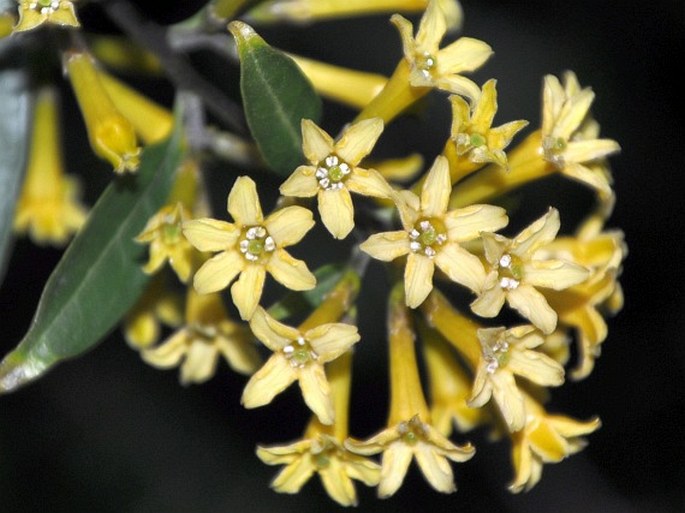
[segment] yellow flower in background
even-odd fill
[[[73,2],[65,0],[22,0],[18,2],[19,4],[19,19],[13,30],[15,32],[21,32],[30,30],[45,24],[70,27],[79,27],[80,24],[77,18]]]
[[[219,357],[222,356],[233,370],[242,374],[250,374],[258,366],[260,359],[249,331],[243,326],[229,320],[220,294],[199,295],[189,287],[186,304],[185,324],[159,345],[141,350],[141,358],[152,366],[163,369],[173,368],[180,365],[180,381],[183,385],[203,383],[215,375]]]
[[[44,88],[39,91],[36,99],[32,134],[25,179],[16,207],[14,219],[14,230],[18,233],[28,233],[33,241],[39,244],[65,245],[68,240],[84,223],[87,217],[86,209],[79,201],[79,183],[75,177],[67,176],[64,172],[58,130],[57,92],[51,88]]]
[[[452,122],[450,138],[454,141],[458,157],[464,158],[474,164],[494,163],[507,169],[507,157],[504,150],[509,144],[516,133],[528,125],[527,121],[521,120],[513,121],[497,127],[492,127],[492,123],[498,108],[497,101],[496,81],[492,79],[484,83],[481,96],[472,109],[464,99],[457,95],[450,96],[452,107]]]
[[[461,209],[447,211],[451,185],[447,160],[438,155],[423,185],[420,199],[410,192],[397,196],[403,230],[373,234],[359,248],[378,260],[389,261],[408,254],[404,275],[407,305],[415,309],[423,302],[433,288],[433,273],[436,265],[453,281],[465,286],[477,293],[481,291],[486,275],[480,259],[465,249],[459,244],[479,238],[481,232],[491,232],[506,226],[508,219],[503,208],[487,205],[474,205]]]
[[[319,325],[304,332],[278,322],[266,313],[263,308],[258,307],[250,321],[250,327],[255,336],[273,352],[266,364],[252,376],[244,389],[241,401],[246,408],[253,408],[265,405],[271,402],[273,398],[297,380],[305,402],[322,424],[332,424],[334,420],[334,411],[330,393],[330,388],[323,365],[333,361],[349,350],[360,338],[356,327],[348,324],[340,323],[328,323]]]
[[[582,436],[596,431],[601,425],[600,420],[596,417],[587,422],[577,421],[566,416],[549,414],[538,402],[528,395],[524,395],[527,417],[524,429],[511,434],[512,442],[512,458],[515,475],[513,482],[509,486],[509,490],[513,493],[530,490],[540,480],[543,464],[560,462],[567,457],[578,452],[584,448],[586,443]]]
[[[138,169],[141,150],[138,144],[134,128],[130,121],[123,116],[116,107],[109,96],[100,79],[94,60],[90,55],[80,52],[73,52],[65,58],[65,67],[84,120],[92,149],[99,156],[109,161],[113,166],[116,173],[134,172]]]
[[[150,218],[142,232],[135,238],[136,242],[149,244],[149,260],[143,267],[143,271],[148,274],[156,273],[167,261],[178,277],[183,283],[187,282],[191,274],[193,261],[193,247],[183,234],[182,227],[184,222],[192,216],[180,201],[174,205],[166,205]]]
[[[241,319],[250,320],[260,300],[267,270],[280,283],[292,290],[307,290],[315,287],[316,279],[303,261],[294,258],[282,248],[298,243],[314,225],[312,214],[309,210],[298,206],[285,207],[264,218],[254,181],[247,176],[237,178],[228,198],[227,209],[235,222],[231,223],[210,218],[205,218],[188,221],[183,224],[183,233],[193,246],[203,252],[219,252],[205,263],[194,275],[194,287],[201,294],[220,291],[225,288],[239,275],[238,279],[231,287],[232,298],[240,313]]]
[[[532,326],[527,325],[507,329],[503,327],[478,329],[478,337],[482,347],[482,355],[477,368],[471,397],[468,403],[473,407],[480,408],[493,398],[509,430],[513,432],[522,429],[526,421],[526,413],[523,395],[516,383],[515,376],[519,376],[541,386],[560,386],[564,381],[564,368],[551,358],[535,349],[544,343],[544,336]]]
[[[334,237],[340,239],[345,238],[354,227],[354,210],[350,192],[373,197],[388,198],[393,194],[393,190],[377,170],[357,167],[361,160],[369,154],[383,130],[383,122],[379,119],[375,118],[354,123],[345,128],[337,142],[310,120],[304,119],[301,124],[304,155],[311,164],[299,166],[281,186],[280,191],[284,196],[307,197],[317,196],[319,210],[323,224]]]
[[[455,94],[464,96],[471,101],[477,101],[480,95],[480,88],[471,80],[461,76],[461,73],[475,71],[492,55],[492,48],[480,40],[464,37],[458,39],[441,50],[439,46],[447,30],[447,24],[444,10],[440,6],[440,1],[431,0],[422,17],[415,38],[413,34],[413,27],[410,21],[398,14],[392,16],[391,21],[399,30],[402,41],[404,56],[410,67],[409,82],[414,87],[434,87]]]
[[[472,311],[480,316],[489,318],[494,317],[499,313],[505,301],[544,333],[549,334],[556,328],[558,317],[537,287],[558,290],[562,290],[582,282],[588,277],[589,271],[583,266],[557,258],[543,258],[544,254],[537,252],[555,239],[560,227],[559,212],[551,207],[548,212],[523,230],[512,239],[496,234],[482,233],[486,261],[489,265],[488,275],[482,290],[471,306]]]

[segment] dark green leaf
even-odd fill
[[[321,113],[321,101],[309,81],[290,57],[271,47],[244,22],[232,22],[229,26],[237,42],[241,66],[240,86],[247,123],[259,149],[265,161],[274,172],[282,176],[289,176],[303,160],[300,122],[305,117],[318,123]]]
[[[12,241],[12,228],[16,202],[21,186],[24,171],[30,122],[30,100],[25,73],[22,69],[8,69],[0,71],[0,141],[2,141],[2,158],[0,158],[0,282],[2,281]]]
[[[18,346],[6,356],[0,364],[0,392],[9,392],[39,377],[60,361],[76,356],[93,347],[112,329],[138,298],[149,278],[141,270],[141,262],[145,261],[147,249],[132,240],[144,227],[148,218],[160,208],[167,199],[182,157],[181,133],[178,128],[171,139],[144,151],[137,175],[120,177],[106,189],[90,213],[89,220],[70,245],[46,284],[30,329]]]

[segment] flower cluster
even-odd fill
[[[616,141],[599,138],[599,125],[591,116],[592,90],[580,86],[574,73],[543,78],[541,125],[513,144],[529,121],[516,120],[493,126],[498,108],[495,79],[479,84],[464,75],[481,69],[493,52],[487,43],[463,35],[440,47],[461,25],[461,8],[456,0],[387,1],[378,9],[369,1],[269,0],[251,8],[238,2],[215,0],[207,5],[207,24],[184,29],[199,32],[227,23],[240,49],[255,32],[247,25],[314,22],[321,19],[384,12],[398,31],[402,55],[391,77],[347,69],[296,55],[292,59],[320,95],[358,110],[356,117],[328,134],[314,119],[302,118],[287,134],[301,141],[301,162],[279,178],[279,197],[272,209],[262,210],[268,183],[260,172],[244,173],[212,187],[227,191],[226,216],[214,214],[203,150],[210,148],[234,162],[265,166],[255,146],[227,132],[197,127],[198,119],[184,119],[189,150],[174,175],[172,189],[160,209],[140,220],[135,246],[149,255],[136,263],[151,280],[140,296],[131,300],[124,322],[125,338],[147,364],[164,369],[179,367],[182,385],[205,382],[221,370],[220,359],[247,378],[240,403],[247,409],[266,406],[295,381],[312,416],[300,440],[277,446],[259,446],[256,454],[265,464],[285,466],[271,483],[276,492],[297,493],[315,472],[332,499],[345,506],[358,503],[353,479],[377,488],[379,497],[390,497],[400,488],[413,458],[429,485],[442,494],[456,491],[453,463],[465,463],[477,453],[464,436],[477,425],[509,440],[513,470],[512,493],[530,489],[540,478],[544,464],[555,463],[584,448],[584,436],[599,428],[600,420],[579,421],[547,411],[550,394],[539,391],[565,384],[571,343],[578,344],[577,366],[568,373],[574,380],[589,376],[607,334],[606,316],[621,309],[623,296],[618,281],[627,249],[621,231],[605,227],[615,201],[607,158],[620,149]],[[94,152],[110,163],[122,184],[141,164],[141,146],[162,140],[173,130],[174,116],[110,75],[92,51],[73,48],[62,53],[63,68],[71,84]],[[29,162],[14,221],[15,228],[41,242],[64,243],[87,219],[73,180],[63,172],[56,132],[56,95],[47,88],[38,95]],[[386,269],[390,285],[385,306],[390,402],[386,426],[364,439],[349,436],[350,382],[355,346],[375,344],[358,321],[356,305],[364,300],[363,276],[373,267]],[[376,147],[397,117],[430,93],[452,113],[450,130],[440,155],[378,158]],[[564,226],[560,210],[552,206],[538,213],[503,207],[506,193],[554,174],[574,180],[594,193],[596,206],[575,230]],[[64,1],[20,1],[15,35],[49,24],[80,31],[74,4]],[[331,265],[315,269],[306,248],[328,243],[352,249]],[[401,13],[422,13],[417,29]]]

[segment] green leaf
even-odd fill
[[[156,146],[145,148],[137,174],[116,179],[103,193],[91,212],[88,221],[69,246],[46,284],[30,329],[18,346],[6,356],[0,364],[0,392],[10,392],[41,376],[60,361],[74,357],[95,346],[121,319],[137,299],[150,278],[141,271],[141,262],[145,261],[147,248],[132,240],[142,229],[151,215],[161,208],[167,199],[183,155],[180,129],[177,129],[169,140]]]
[[[247,123],[265,162],[277,175],[289,176],[303,160],[301,130],[301,121],[304,117],[318,123],[321,113],[321,101],[309,81],[292,59],[283,53],[269,46],[253,29],[243,22],[235,21],[228,25],[236,40],[241,64],[240,86]]]
[[[24,172],[30,123],[30,95],[24,70],[18,69],[5,69],[0,72],[0,141],[2,141],[2,158],[0,158],[0,283],[4,275],[12,241],[12,230],[16,201],[19,195]]]

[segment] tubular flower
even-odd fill
[[[295,381],[299,381],[300,388],[305,402],[322,424],[331,425],[334,420],[334,411],[330,393],[330,387],[324,369],[324,364],[333,361],[349,350],[360,338],[355,326],[342,323],[328,323],[319,325],[303,332],[283,324],[270,317],[262,307],[258,307],[250,321],[250,328],[257,338],[274,353],[265,364],[252,376],[243,392],[241,402],[247,408],[254,408],[270,403],[274,397]]]
[[[138,243],[145,243],[150,245],[148,262],[143,267],[143,271],[148,274],[156,273],[167,261],[182,282],[186,283],[190,276],[192,268],[193,247],[183,234],[182,225],[192,215],[180,201],[174,205],[167,205],[150,218],[144,229],[135,239]]]
[[[257,456],[265,463],[271,465],[286,465],[270,484],[272,488],[281,493],[297,493],[314,473],[318,473],[322,484],[330,497],[343,506],[357,505],[357,496],[352,479],[360,480],[368,486],[376,486],[380,478],[380,466],[370,459],[354,454],[343,446],[343,441],[347,437],[350,381],[351,375],[351,353],[347,352],[339,358],[330,363],[328,369],[336,422],[332,425],[324,425],[313,415],[302,439],[285,446],[257,447]]]
[[[505,301],[544,333],[549,335],[556,327],[558,318],[557,314],[550,306],[545,297],[536,287],[558,290],[563,290],[588,278],[589,272],[585,267],[561,259],[551,258],[540,258],[539,250],[554,240],[560,227],[559,212],[551,207],[546,214],[527,227],[512,239],[496,234],[482,233],[486,259],[489,265],[488,275],[483,288],[476,300],[471,305],[472,311],[483,317],[494,317],[499,313]]]
[[[481,291],[486,276],[483,266],[478,258],[463,248],[460,243],[477,239],[482,232],[494,231],[506,225],[508,220],[504,209],[488,205],[474,205],[461,209],[447,211],[451,185],[447,160],[438,155],[423,185],[420,199],[410,191],[398,197],[403,230],[374,234],[360,245],[361,249],[376,259],[390,261],[403,255],[408,255],[404,275],[407,305],[414,309],[420,305],[431,291],[435,264],[453,281],[465,286],[477,293]]]
[[[100,79],[91,56],[85,53],[72,53],[67,57],[65,66],[78,103],[83,116],[91,146],[97,155],[109,161],[113,165],[115,173],[135,172],[138,168],[141,149],[138,145],[133,125],[118,110],[109,96]]]
[[[25,180],[17,203],[14,220],[14,230],[19,233],[28,233],[33,241],[40,244],[64,245],[73,233],[83,225],[87,216],[86,210],[79,200],[79,184],[76,178],[64,175],[61,150],[58,138],[57,99],[56,92],[52,89],[42,89],[38,94],[34,114],[33,130]]]
[[[220,294],[199,295],[189,287],[186,304],[185,325],[156,347],[142,349],[141,354],[142,359],[152,366],[163,369],[173,368],[180,364],[180,381],[182,385],[202,383],[213,377],[217,367],[219,356],[223,356],[232,369],[242,374],[250,374],[258,365],[259,357],[248,330],[244,327],[229,320]]]
[[[231,287],[232,300],[238,308],[242,319],[250,320],[260,299],[267,270],[280,283],[292,290],[307,290],[315,287],[316,279],[303,261],[294,258],[282,248],[298,243],[314,224],[311,211],[298,206],[284,207],[264,219],[254,180],[244,176],[237,179],[228,197],[227,208],[235,223],[206,218],[188,221],[183,224],[183,233],[193,246],[202,252],[220,252],[205,263],[194,275],[194,288],[202,294],[219,291],[225,288],[240,274],[239,278]]]
[[[543,464],[560,462],[565,458],[580,451],[585,447],[586,443],[582,436],[592,433],[602,425],[598,417],[585,422],[579,421],[560,415],[552,415],[546,412],[542,406],[528,395],[524,395],[527,417],[524,429],[511,434],[512,444],[512,458],[515,475],[513,482],[509,486],[509,490],[513,493],[530,490],[540,480]]]
[[[389,497],[397,491],[403,482],[411,460],[415,457],[421,472],[432,487],[441,493],[451,493],[456,490],[452,469],[448,461],[463,462],[471,458],[476,450],[470,445],[456,446],[438,432],[431,424],[429,411],[424,397],[418,372],[414,344],[414,333],[410,325],[409,312],[404,305],[402,288],[396,286],[390,298],[388,326],[390,354],[391,400],[388,427],[365,441],[349,439],[344,444],[349,450],[362,455],[382,453],[381,474],[378,492],[379,497]]]
[[[558,168],[562,174],[587,185],[604,197],[613,195],[611,188],[611,176],[602,159],[620,150],[618,143],[610,139],[599,139],[599,124],[589,116],[589,111],[595,95],[590,88],[581,89],[574,72],[566,72],[563,86],[555,76],[549,75],[545,77],[543,95],[542,126],[542,150],[544,158]]]
[[[523,395],[516,385],[515,374],[541,386],[560,386],[564,381],[564,368],[551,358],[540,352],[533,349],[543,344],[544,336],[532,326],[519,326],[509,329],[503,327],[478,329],[478,337],[482,347],[482,356],[478,365],[469,404],[474,407],[482,407],[493,397],[510,431],[514,432],[523,428],[526,420],[526,414]]]
[[[19,19],[12,32],[21,32],[31,30],[44,24],[49,24],[67,27],[79,27],[80,25],[77,18],[73,2],[65,0],[19,0]]]
[[[317,196],[319,210],[323,224],[334,237],[340,239],[345,238],[354,226],[354,212],[350,192],[381,198],[388,198],[393,194],[392,188],[376,170],[357,167],[361,160],[369,154],[383,130],[383,122],[379,119],[362,120],[345,128],[339,140],[335,142],[330,136],[310,120],[304,119],[301,125],[303,141],[303,152],[310,164],[299,166],[281,186],[280,191],[284,196],[307,197]]]
[[[522,120],[513,121],[497,127],[492,127],[492,123],[498,107],[497,102],[496,81],[492,79],[484,83],[481,96],[472,110],[463,98],[455,95],[450,96],[453,114],[450,139],[454,142],[457,156],[457,162],[471,170],[476,168],[483,164],[492,162],[506,169],[507,165],[507,156],[503,149],[508,146],[515,134],[525,127],[529,122]],[[466,164],[463,160],[467,160],[471,165]]]
[[[410,67],[409,81],[412,87],[434,87],[455,94],[464,96],[471,101],[477,101],[480,95],[480,88],[472,81],[460,75],[460,73],[475,71],[492,55],[491,47],[482,41],[466,37],[460,38],[443,49],[438,47],[447,29],[445,14],[438,0],[430,0],[420,22],[416,37],[413,36],[413,27],[410,21],[398,14],[392,16],[391,21],[399,30],[402,41],[404,56]]]

